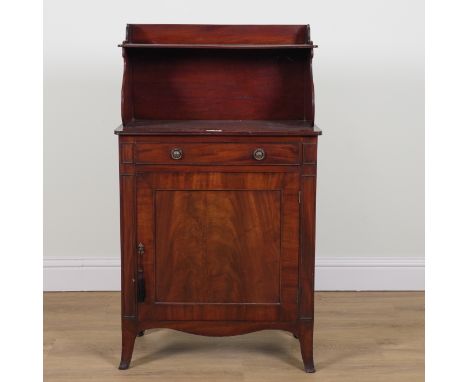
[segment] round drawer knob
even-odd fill
[[[182,158],[183,154],[183,153],[182,149],[178,148],[175,148],[171,149],[171,158],[175,160],[178,160]]]
[[[254,159],[259,160],[263,160],[265,157],[265,152],[262,148],[258,148],[254,150],[253,155]]]

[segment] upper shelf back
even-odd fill
[[[154,25],[156,24],[128,24],[126,40],[129,43],[154,44],[305,44],[309,42],[309,29],[307,25],[192,25],[170,24]]]

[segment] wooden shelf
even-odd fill
[[[135,134],[139,128],[144,135],[151,129],[158,135],[162,130],[181,126],[179,131],[190,134],[185,126],[191,123],[186,120],[202,121],[234,127],[225,127],[234,130],[247,124],[257,132],[264,126],[272,133],[282,128],[279,121],[302,121],[294,129],[305,128],[304,133],[308,136],[314,120],[313,85],[311,68],[313,46],[307,25],[249,25],[162,25],[128,24],[126,36],[121,44],[125,64],[122,91],[122,119],[125,132],[130,126]],[[195,122],[195,131],[205,135],[201,122]],[[158,121],[143,128],[140,122],[135,126],[136,121]],[[172,120],[186,121],[179,125]],[[284,135],[292,133],[292,127]],[[249,122],[226,122],[240,120]],[[307,126],[303,121],[312,121]],[[282,125],[290,127],[290,122]],[[251,121],[267,121],[261,123]]]
[[[318,46],[317,45],[307,44],[154,44],[132,43],[127,43],[123,43],[118,45],[119,47],[126,48],[135,48],[158,49],[312,49]]]
[[[313,126],[311,121],[297,120],[286,120],[282,121],[264,120],[243,120],[239,121],[233,120],[153,120],[150,121],[140,120],[130,122],[125,126],[120,126],[115,130],[115,134],[120,135],[207,135],[230,136],[240,136],[244,135],[253,136],[315,136],[323,134],[317,126]]]

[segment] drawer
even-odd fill
[[[299,143],[221,143],[212,142],[208,143],[137,143],[135,147],[135,164],[170,164],[227,165],[296,165],[300,164],[300,156]]]

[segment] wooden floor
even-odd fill
[[[115,292],[67,292],[63,293],[44,293],[44,381],[100,381],[194,381],[207,382],[240,381],[291,382],[310,381],[407,382],[424,380],[424,294],[420,292],[320,292],[316,294],[315,374],[306,374],[303,370],[298,341],[290,333],[275,331],[265,331],[233,337],[215,338],[197,336],[169,330],[151,330],[143,337],[137,338],[131,368],[123,372],[117,369],[120,358],[120,294]]]

